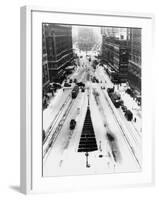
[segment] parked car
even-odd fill
[[[85,84],[82,82],[77,82],[76,84],[80,87],[85,87]]]
[[[107,90],[108,94],[114,92],[114,88],[108,88]]]
[[[122,105],[121,108],[123,111],[124,112],[126,112],[127,108],[126,106]]]
[[[71,84],[70,84],[66,82],[64,83],[64,87],[71,87]]]
[[[126,90],[126,93],[130,95],[132,97],[136,96],[135,95],[133,90],[129,88]]]
[[[137,96],[136,99],[138,105],[141,106],[141,96]]]
[[[61,87],[60,83],[56,83],[54,82],[49,84],[50,89],[60,89]]]
[[[119,100],[121,106],[123,106],[124,102],[123,100]]]
[[[130,110],[126,110],[125,115],[125,116],[129,122],[130,121],[133,119],[133,114]]]
[[[77,79],[75,77],[74,82],[75,83],[77,83]]]

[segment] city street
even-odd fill
[[[43,110],[43,129],[45,132],[45,138],[43,141],[43,176],[58,176],[71,175],[94,174],[110,173],[131,172],[139,172],[142,168],[142,155],[141,112],[141,108],[137,104],[125,91],[123,86],[117,86],[113,84],[102,65],[97,65],[95,69],[92,67],[94,59],[94,52],[97,47],[93,47],[93,51],[85,52],[84,51],[78,52],[79,62],[79,66],[76,66],[72,74],[68,75],[67,82],[72,86],[66,87],[64,83],[63,83],[61,88],[57,90],[54,96],[50,100],[48,107]],[[97,147],[97,150],[86,152],[79,152],[79,145],[88,109],[90,111],[91,125],[92,123]],[[106,90],[114,87],[116,93],[120,94],[121,98],[126,106],[133,112],[133,117],[135,120],[128,121],[121,108],[116,108]],[[83,87],[78,85],[79,91],[77,94],[76,98],[72,98],[72,91],[77,83],[82,83],[86,85]],[[75,127],[71,129],[70,124],[72,118],[76,122]],[[94,81],[95,79],[99,81]]]

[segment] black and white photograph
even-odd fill
[[[50,23],[42,23],[42,64],[41,68],[42,72],[42,129],[41,137],[42,141],[42,177],[64,176],[79,175],[91,175],[111,173],[134,173],[142,171],[142,90],[142,28],[110,26],[98,26]]]

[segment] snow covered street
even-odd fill
[[[73,80],[71,86],[63,90],[63,88],[59,89],[51,100],[48,108],[43,111],[43,130],[45,130],[46,135],[43,144],[43,176],[57,176],[74,175],[95,174],[110,173],[133,172],[139,172],[142,168],[142,143],[141,110],[134,100],[120,88],[115,88],[115,91],[119,93],[126,107],[132,110],[133,114],[136,118],[136,123],[134,120],[130,121],[127,120],[121,108],[116,108],[112,102],[108,94],[107,89],[114,86],[109,77],[104,70],[102,66],[98,66],[95,71],[92,67],[92,62],[89,61],[87,54],[81,52],[80,66],[78,66],[73,74],[69,76],[69,80],[72,79],[72,80],[76,79],[78,83],[82,83],[86,86],[78,86],[77,96],[73,99],[73,91],[76,84]],[[89,108],[90,112],[91,122],[89,126],[93,126],[94,133],[97,146],[97,150],[89,152],[78,152],[78,148],[86,118],[86,114]],[[71,120],[75,120],[76,124],[72,128],[70,124]],[[94,81],[95,78],[99,81]]]

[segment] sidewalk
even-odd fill
[[[132,111],[133,115],[136,119],[136,122],[132,121],[132,124],[137,131],[141,134],[142,124],[142,111],[141,106],[138,106],[137,102],[128,94],[125,92],[126,88],[127,87],[123,86],[114,85],[111,81],[109,77],[106,73],[103,68],[99,68],[97,69],[99,74],[99,75],[105,79],[107,83],[106,83],[108,87],[112,87],[115,86],[115,91],[121,95],[121,99],[124,101],[124,105],[130,110]]]
[[[69,90],[65,90],[65,91],[64,93],[62,89],[61,89],[57,90],[57,91],[53,97],[51,97],[49,105],[44,111],[43,109],[43,130],[46,131],[49,127],[51,123],[55,117],[60,108],[66,99],[69,93]]]
[[[138,106],[137,102],[128,94],[126,93],[122,87],[121,85],[118,90],[117,88],[116,91],[121,95],[121,99],[124,101],[124,105],[130,110],[131,110],[133,114],[133,118],[136,118],[136,122],[134,121],[132,121],[132,123],[135,129],[137,129],[137,130],[141,135],[142,121],[142,111],[141,106]]]

